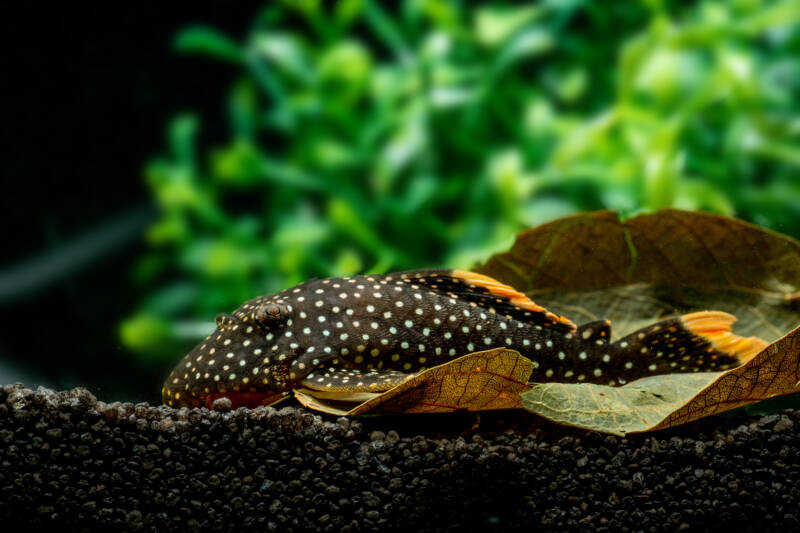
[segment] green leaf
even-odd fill
[[[195,143],[198,127],[198,120],[196,116],[192,114],[181,114],[171,120],[168,130],[168,138],[172,154],[177,163],[182,166],[190,169],[194,168],[195,162]]]
[[[594,384],[540,383],[534,384],[532,389],[521,394],[523,408],[536,414],[562,424],[623,436],[628,432],[645,431],[655,426],[671,413],[681,407],[696,393],[719,377],[719,373],[701,373],[697,374],[677,374],[647,377],[620,387],[612,387]]]
[[[240,63],[244,57],[238,44],[222,33],[215,29],[203,26],[190,26],[180,31],[174,40],[174,47],[177,51],[185,53],[199,53],[236,63]]]
[[[135,350],[152,355],[155,352],[162,352],[166,342],[171,339],[172,325],[162,318],[149,314],[141,313],[125,320],[120,326],[120,340],[127,346]]]
[[[408,46],[405,41],[404,37],[395,23],[384,11],[380,6],[380,3],[373,0],[363,0],[363,11],[365,21],[372,30],[395,54],[399,58],[403,61],[409,60],[410,52]]]
[[[475,18],[475,32],[480,43],[489,46],[496,46],[504,42],[518,30],[538,17],[541,12],[541,8],[532,6],[522,8],[508,9],[493,7],[485,7],[477,11]]]
[[[262,32],[254,36],[251,43],[251,49],[267,59],[280,70],[292,77],[305,83],[310,83],[315,72],[304,49],[303,43],[299,36],[289,33],[269,32],[271,33]]]
[[[325,52],[320,58],[317,69],[320,75],[324,79],[336,80],[350,84],[361,84],[365,82],[371,70],[371,59],[367,50],[358,41],[344,41],[337,44]]]

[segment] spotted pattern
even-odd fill
[[[210,395],[245,393],[272,394],[288,391],[300,384],[317,390],[348,391],[386,390],[414,373],[474,351],[503,347],[516,350],[533,361],[533,381],[588,382],[617,385],[643,376],[677,371],[724,369],[734,359],[713,349],[708,341],[683,328],[678,318],[632,334],[616,343],[610,343],[610,324],[606,321],[593,322],[577,328],[569,321],[544,310],[513,289],[489,278],[463,271],[424,270],[380,276],[359,276],[308,281],[275,294],[248,300],[231,314],[219,314],[216,319],[217,328],[176,366],[163,387],[164,402],[173,406],[196,405]]]

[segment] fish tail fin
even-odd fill
[[[735,367],[747,362],[764,349],[769,344],[758,337],[743,337],[732,333],[731,326],[736,319],[733,315],[719,311],[701,311],[667,319],[641,329],[617,341],[614,345],[626,363],[627,370],[640,369],[630,374],[633,379],[647,375],[680,372],[720,371]]]
[[[680,318],[686,329],[696,336],[705,340],[710,344],[712,349],[734,358],[740,364],[746,363],[767,347],[769,343],[758,337],[742,337],[731,332],[731,326],[736,320],[735,316],[719,311],[702,311],[683,315]]]

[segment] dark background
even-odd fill
[[[205,109],[203,131],[206,138],[224,130],[222,98],[230,79],[229,66],[171,52],[171,40],[178,29],[190,22],[210,23],[235,35],[243,32],[254,8],[246,2],[217,2],[198,4],[187,2],[79,4],[16,3],[0,17],[2,40],[3,104],[1,110],[6,139],[2,144],[2,194],[0,200],[3,224],[0,284],[8,288],[0,298],[0,360],[18,362],[17,367],[0,366],[0,383],[24,379],[28,385],[45,384],[61,388],[89,384],[100,397],[124,400],[156,400],[163,370],[139,362],[120,345],[117,326],[138,300],[130,280],[132,265],[144,247],[140,234],[155,212],[141,178],[143,163],[164,145],[164,125],[177,110]],[[19,272],[47,271],[47,264],[74,256],[84,237],[100,231],[99,244],[86,254],[77,253],[72,270],[47,272],[19,283]],[[77,373],[69,360],[81,349],[94,360]],[[153,397],[137,398],[136,391],[153,390]],[[108,223],[116,223],[117,232],[101,233]],[[151,381],[153,386],[141,387],[142,381]]]

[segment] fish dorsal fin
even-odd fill
[[[372,369],[348,369],[340,367],[322,367],[316,369],[301,381],[302,386],[307,389],[340,395],[347,393],[376,392],[382,392],[390,389],[404,381],[415,373],[402,372],[394,370]]]
[[[576,326],[569,320],[553,313],[529,299],[525,294],[491,277],[465,270],[430,269],[404,272],[392,276],[411,284],[416,284],[451,296],[476,305],[496,313],[537,326],[544,326],[571,332],[575,332]]]

